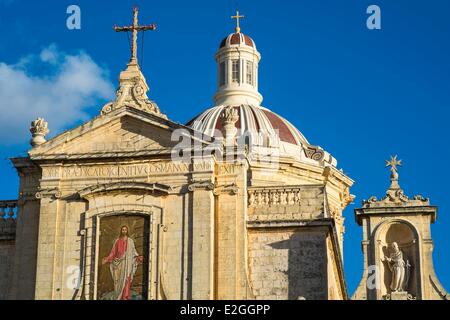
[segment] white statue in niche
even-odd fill
[[[388,258],[386,255],[382,261],[387,263],[392,275],[391,281],[390,288],[392,292],[402,292],[406,291],[407,286],[409,279],[409,274],[411,266],[409,263],[409,261],[404,259],[403,253],[396,242],[393,242],[390,246],[392,250]]]

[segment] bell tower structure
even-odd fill
[[[405,195],[399,183],[398,167],[402,165],[401,161],[395,156],[386,161],[386,167],[391,167],[390,185],[384,197],[379,200],[373,196],[367,200],[363,200],[362,208],[355,209],[355,217],[358,224],[363,227],[362,249],[364,257],[364,271],[362,279],[352,299],[362,300],[449,300],[450,296],[441,285],[434,271],[432,252],[434,244],[431,235],[431,224],[436,221],[437,207],[430,204],[429,200],[418,194],[411,199]]]

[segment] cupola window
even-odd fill
[[[239,74],[240,68],[240,61],[238,60],[232,60],[232,82],[235,83],[239,83],[240,73]]]
[[[221,62],[219,66],[219,86],[221,86],[225,85],[226,77],[226,71],[225,62]]]
[[[251,61],[247,61],[246,64],[246,82],[251,85],[253,85],[253,62]]]

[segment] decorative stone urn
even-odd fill
[[[31,146],[34,147],[38,146],[46,142],[45,136],[50,132],[48,128],[48,123],[42,118],[37,118],[37,119],[31,122],[31,124],[30,131],[32,135],[32,139],[30,141]]]

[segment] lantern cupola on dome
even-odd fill
[[[238,105],[242,104],[259,106],[263,99],[262,95],[258,92],[258,66],[261,56],[257,50],[254,41],[248,36],[240,32],[239,19],[245,17],[239,15],[238,10],[236,16],[231,16],[236,20],[237,24],[235,32],[229,35],[221,41],[219,49],[215,55],[215,58],[218,64],[218,83],[217,90],[214,96],[214,101],[216,105]]]

